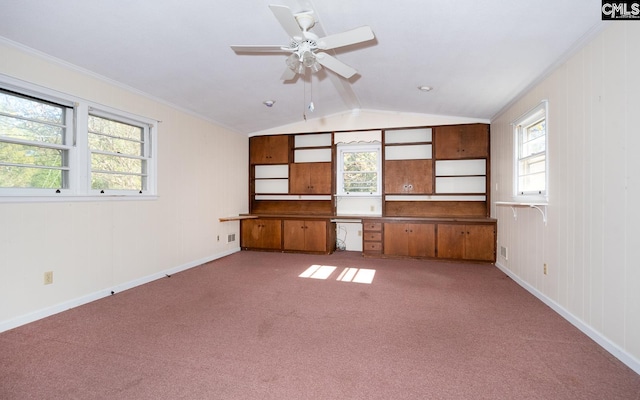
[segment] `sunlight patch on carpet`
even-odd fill
[[[327,279],[334,272],[337,267],[333,266],[316,265],[312,265],[306,270],[298,276],[302,278],[323,279],[321,280]]]
[[[370,284],[372,283],[376,271],[374,269],[370,269],[347,267],[339,274],[336,280],[344,282],[348,282]],[[299,275],[299,277],[323,280],[328,279],[338,267],[333,266],[317,265],[312,265]]]
[[[338,276],[337,280],[345,282],[349,282],[370,284],[372,283],[376,270],[372,269],[345,268],[342,273]]]

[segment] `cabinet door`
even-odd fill
[[[435,157],[440,159],[477,158],[488,157],[489,137],[488,126],[483,124],[473,124],[471,125],[445,126],[436,128],[435,140]]]
[[[305,250],[308,251],[321,252],[325,252],[327,248],[327,232],[326,227],[327,223],[324,221],[305,221],[304,237],[305,243]]]
[[[301,220],[284,220],[284,250],[297,250],[301,251],[305,250],[305,221]]]
[[[258,136],[250,138],[250,163],[255,164],[284,164],[288,163],[289,155],[289,137],[285,135],[280,135],[276,136]]]
[[[406,224],[406,228],[408,231],[408,245],[407,252],[409,256],[416,257],[435,257],[435,224]]]
[[[313,251],[322,252],[326,251],[327,243],[326,221],[284,220],[284,249],[298,251]]]
[[[331,163],[292,163],[290,166],[290,193],[295,194],[331,194]]]
[[[449,224],[438,224],[437,229],[437,254],[439,258],[460,259],[464,259],[465,225]]]
[[[276,219],[249,219],[241,221],[241,242],[242,240],[241,247],[265,249],[281,249],[281,221]]]
[[[422,194],[431,194],[433,191],[433,161],[420,159],[418,160],[391,160],[385,161],[384,182],[385,193],[390,194],[405,194],[409,193]]]
[[[406,230],[406,224],[398,223],[384,223],[384,254],[389,255],[396,255],[401,256],[408,255],[408,236]]]
[[[492,261],[495,260],[495,251],[496,247],[495,240],[495,227],[492,225],[466,225],[465,252],[465,259],[474,260]]]

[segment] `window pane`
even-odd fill
[[[0,135],[6,137],[37,142],[57,144],[63,144],[64,132],[64,128],[60,126],[51,125],[4,116],[0,116]]]
[[[378,153],[374,151],[369,152],[343,152],[343,165],[344,171],[376,171],[378,163],[377,158]]]
[[[91,159],[91,167],[92,171],[99,171],[122,172],[138,174],[142,174],[144,170],[145,160],[98,154],[92,154]]]
[[[373,193],[377,192],[377,172],[362,172],[360,173],[344,173],[343,176],[344,188],[344,192],[361,193]]]
[[[104,190],[108,189],[113,190],[145,190],[146,183],[146,179],[141,176],[136,176],[119,174],[99,173],[93,172],[91,182],[92,189],[100,190]]]
[[[35,120],[47,123],[60,124],[64,124],[65,118],[65,108],[18,96],[0,91],[0,113],[2,113],[21,118]]]
[[[545,192],[546,188],[545,181],[545,173],[545,172],[528,175],[520,176],[519,179],[520,194],[524,194],[541,193]]]
[[[143,141],[143,128],[108,119],[90,115],[88,123],[88,128],[91,133],[94,133],[112,136],[120,138],[133,140],[136,141]]]
[[[0,166],[0,188],[62,188],[63,176],[66,172],[58,169],[36,168],[8,166]]]
[[[0,142],[0,162],[16,164],[23,164],[44,166],[59,167],[63,167],[63,150],[37,147],[37,146],[22,145]]]
[[[96,150],[114,153],[142,156],[143,150],[142,144],[140,142],[121,139],[95,134],[89,134],[89,146],[92,150]]]

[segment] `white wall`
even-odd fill
[[[0,203],[0,331],[5,330],[66,308],[109,295],[111,290],[119,291],[239,250],[239,230],[237,222],[219,223],[218,218],[247,212],[248,186],[236,182],[248,182],[248,137],[224,129],[214,124],[115,84],[0,41],[0,73],[5,75],[128,112],[160,120],[158,144],[158,199],[151,201],[119,201],[44,203]],[[44,271],[54,271],[53,285],[43,285]],[[226,244],[227,233],[236,233],[236,242]]]
[[[498,246],[508,247],[508,259],[498,256],[498,266],[558,311],[640,374],[640,236],[640,208],[637,203],[640,198],[640,131],[638,127],[638,113],[640,109],[640,53],[636,50],[640,39],[640,24],[615,22],[491,123],[493,201],[510,201],[513,175],[512,153],[513,147],[511,122],[544,99],[549,99],[548,132],[549,188],[548,222],[544,224],[540,213],[536,209],[518,208],[516,220],[510,207],[492,205],[492,214],[498,218]],[[543,263],[548,263],[548,275],[543,274]]]

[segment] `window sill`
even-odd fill
[[[156,195],[105,195],[93,196],[77,196],[69,195],[47,196],[0,196],[0,203],[49,203],[72,202],[86,202],[109,201],[155,201],[160,197]]]

